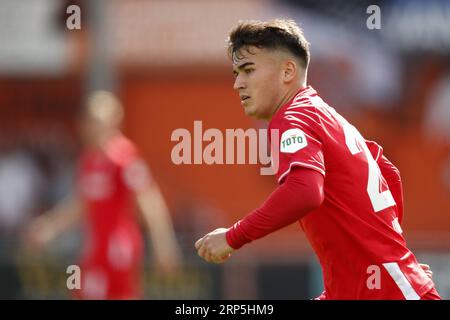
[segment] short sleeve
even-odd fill
[[[323,145],[320,132],[321,128],[320,124],[315,119],[315,115],[314,111],[308,110],[303,110],[299,112],[297,111],[293,114],[285,114],[283,118],[279,121],[279,145],[275,148],[278,150],[279,162],[279,167],[277,173],[278,182],[282,183],[283,180],[289,173],[294,166],[299,166],[315,170],[325,176],[325,167],[323,149]]]
[[[132,159],[127,163],[125,165],[122,170],[123,174],[123,179],[127,187],[133,191],[136,192],[140,191],[146,188],[151,184],[152,180],[151,174],[149,169],[147,165],[143,159],[137,157]]]
[[[106,147],[106,151],[111,159],[120,169],[121,179],[127,188],[128,188],[132,191],[137,192],[147,187],[152,183],[152,179],[150,171],[146,163],[139,153],[137,149],[131,141],[122,136],[117,136],[109,141]]]

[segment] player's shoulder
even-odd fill
[[[292,108],[287,107],[280,111],[272,120],[270,124],[270,128],[280,130],[280,132],[284,132],[289,130],[296,129],[311,133],[321,130],[321,120],[315,106],[311,105],[294,105],[293,103]]]
[[[120,166],[126,165],[134,159],[138,157],[138,150],[133,142],[123,135],[119,134],[112,138],[106,143],[105,147],[105,151],[110,158],[113,162]]]
[[[298,126],[314,126],[320,123],[321,113],[323,108],[326,108],[326,105],[311,86],[308,86],[297,93],[290,102],[280,108],[276,115],[272,120],[272,126],[281,129],[285,127]]]

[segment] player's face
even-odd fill
[[[233,55],[233,72],[235,76],[234,89],[238,91],[241,99],[241,103],[247,115],[255,118],[268,120],[272,117],[280,102],[281,86],[283,82],[282,77],[282,70],[280,60],[276,53],[272,51],[251,46],[252,47],[243,48]]]
[[[89,146],[94,146],[101,147],[103,143],[105,143],[108,138],[117,133],[120,129],[122,117],[122,109],[117,103],[117,101],[112,99],[109,95],[102,93],[98,93],[88,105],[84,115],[80,124],[82,138],[85,144]]]
[[[103,129],[101,123],[95,119],[87,115],[80,121],[79,127],[81,136],[83,143],[87,146],[100,146],[100,137],[101,139]]]
[[[102,121],[91,115],[86,114],[80,124],[81,137],[83,141],[83,143],[87,146],[101,147],[107,138],[116,132],[120,128],[114,123]]]

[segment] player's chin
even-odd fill
[[[247,116],[255,118],[258,118],[258,109],[256,108],[252,105],[248,105],[244,107],[244,111]]]

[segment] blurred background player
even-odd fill
[[[84,144],[84,149],[78,161],[75,191],[48,212],[36,218],[31,224],[27,232],[29,243],[34,247],[40,249],[73,226],[78,222],[83,222],[84,231],[84,247],[81,263],[81,288],[78,297],[84,299],[133,299],[142,297],[141,286],[141,271],[144,255],[144,243],[139,224],[141,219],[150,233],[157,264],[157,270],[166,273],[176,272],[180,262],[180,254],[168,209],[156,183],[152,179],[149,169],[139,155],[134,145],[120,131],[123,115],[123,110],[120,102],[114,94],[104,91],[95,91],[88,97],[86,107],[80,119],[80,130]]]

